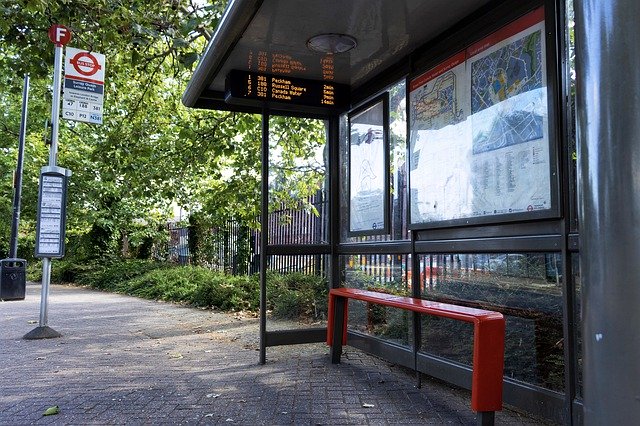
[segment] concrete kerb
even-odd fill
[[[38,323],[39,286],[29,282],[25,301],[0,302],[0,425],[44,424],[154,424],[171,423],[278,425],[293,424],[475,424],[474,416],[469,407],[469,393],[437,382],[427,381],[417,390],[411,372],[347,346],[341,365],[331,365],[327,347],[322,344],[269,348],[267,365],[258,365],[258,320],[252,317],[191,308],[67,286],[52,286],[50,297],[49,323],[62,333],[63,338],[28,341],[21,337]],[[545,424],[505,409],[496,416],[497,424]],[[46,408],[60,406],[60,414],[42,417]]]

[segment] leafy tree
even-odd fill
[[[83,256],[99,256],[118,253],[124,243],[147,252],[148,240],[157,238],[176,204],[199,215],[200,223],[212,225],[233,217],[255,225],[260,203],[260,116],[188,109],[182,106],[180,98],[194,65],[222,14],[226,1],[217,1],[209,6],[194,0],[124,1],[116,0],[22,0],[0,4],[0,107],[4,112],[0,118],[0,213],[10,219],[11,176],[15,163],[23,73],[30,73],[32,81],[23,199],[21,231],[33,235],[39,170],[47,161],[47,149],[42,142],[45,136],[44,121],[50,115],[53,48],[46,31],[55,22],[73,29],[72,46],[97,51],[106,55],[104,124],[97,126],[61,120],[58,165],[73,170],[69,191],[67,233],[70,239],[69,250]],[[289,199],[303,199],[321,185],[321,166],[309,167],[298,159],[310,160],[314,158],[313,150],[323,138],[323,124],[317,121],[273,118],[273,127],[279,149],[273,177],[274,203]],[[0,224],[0,242],[8,239],[8,221]],[[314,178],[299,179],[302,172]]]

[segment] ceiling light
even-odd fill
[[[321,34],[311,37],[307,42],[307,47],[311,50],[322,53],[329,53],[333,54],[346,52],[356,47],[357,43],[356,39],[348,35],[329,33],[327,34]]]

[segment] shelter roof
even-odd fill
[[[293,78],[299,78],[344,84],[351,95],[362,92],[382,75],[393,72],[406,74],[407,69],[398,70],[400,64],[417,49],[434,39],[463,19],[486,6],[490,0],[366,0],[231,0],[183,95],[183,103],[190,107],[257,112],[261,110],[260,104],[231,105],[225,102],[225,81],[231,70],[252,71]],[[352,50],[342,53],[328,54],[315,51],[308,47],[309,39],[320,34],[343,34],[354,38],[357,44]]]

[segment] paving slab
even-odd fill
[[[62,338],[24,341],[23,336],[38,325],[41,286],[29,282],[25,301],[0,302],[0,425],[61,424],[77,425],[134,424],[315,425],[389,425],[396,424],[475,425],[475,415],[470,409],[470,392],[425,378],[422,388],[416,389],[413,375],[409,370],[346,346],[341,365],[331,365],[328,348],[322,344],[302,345],[268,348],[266,365],[258,363],[258,320],[250,315],[217,312],[70,286],[52,285],[49,299],[49,326],[61,333]],[[550,424],[506,409],[496,415],[496,424],[513,425]],[[44,410],[52,406],[59,406],[59,415],[43,416]]]

